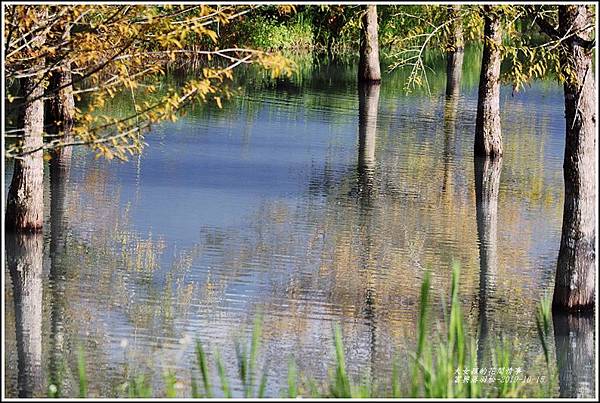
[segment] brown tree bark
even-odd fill
[[[494,293],[498,268],[497,243],[497,216],[499,189],[502,161],[501,157],[497,159],[476,157],[474,162],[475,170],[476,216],[479,245],[480,264],[479,295],[479,331],[478,362],[479,366],[486,366],[482,363],[485,353],[486,342],[489,332],[488,304]]]
[[[44,102],[42,98],[44,91],[44,87],[42,83],[42,74],[20,79],[20,93],[26,100],[19,113],[18,128],[23,130],[22,145],[24,151],[40,149],[15,160],[13,174],[8,193],[5,220],[5,227],[7,231],[37,232],[43,228],[43,175],[44,171],[43,162],[43,152],[41,148],[43,144],[44,118]],[[41,71],[45,65],[45,59],[41,57],[33,58],[32,65],[33,70]],[[41,46],[46,40],[43,31],[31,41],[35,45]]]
[[[377,10],[376,5],[368,5],[365,13],[362,18],[361,24],[360,43],[360,48],[359,69],[358,78],[359,82],[381,82],[381,77],[379,55],[378,32]]]
[[[486,156],[495,158],[502,155],[503,151],[499,105],[500,93],[500,84],[499,80],[501,61],[500,46],[502,37],[501,24],[495,7],[490,5],[483,5],[484,29],[484,44],[478,94],[478,99],[474,151],[476,156]]]
[[[42,274],[43,252],[43,238],[42,234],[7,233],[6,248],[7,265],[10,273],[13,289],[15,312],[15,323],[17,347],[18,367],[18,381],[19,397],[31,397],[42,392],[42,313],[43,291]]]
[[[561,242],[558,258],[553,299],[553,309],[573,311],[592,309],[595,303],[595,248],[596,230],[595,226],[596,184],[595,178],[596,170],[595,152],[596,132],[596,100],[594,74],[592,63],[593,51],[585,48],[579,39],[588,40],[593,29],[582,32],[582,28],[589,24],[594,25],[585,5],[559,5],[559,30],[562,35],[568,32],[581,32],[564,42],[561,58],[561,68],[567,77],[569,71],[573,72],[573,77],[568,77],[564,85],[565,112],[566,118],[566,139],[563,169],[565,191]]]
[[[54,65],[58,65],[58,69],[51,72],[48,89],[47,101],[45,107],[45,125],[49,134],[60,136],[62,143],[67,143],[72,140],[71,133],[75,111],[75,104],[73,94],[73,89],[71,84],[72,78],[72,73],[69,58],[59,53],[56,60],[49,60],[49,64]],[[72,147],[59,147],[51,150],[50,171],[50,175],[53,176],[52,172],[70,163],[72,151]],[[70,25],[65,27],[58,27],[51,40],[57,42],[68,42],[70,38]],[[54,176],[65,176],[58,173]],[[64,51],[68,53],[68,49]]]
[[[460,5],[451,5],[448,13],[449,18],[454,20],[451,29],[451,34],[449,41],[447,52],[447,73],[446,96],[451,97],[458,97],[460,88],[460,84],[462,73],[462,68],[464,56],[464,42],[462,28],[462,21],[459,15]]]

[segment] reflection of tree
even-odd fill
[[[71,163],[71,154],[72,148],[66,147],[55,151],[49,164],[50,176],[50,252],[50,261],[49,280],[52,285],[50,292],[51,309],[50,320],[50,340],[49,381],[57,387],[57,395],[61,396],[65,392],[61,389],[64,385],[65,371],[67,364],[65,353],[69,348],[65,346],[67,335],[65,327],[66,323],[66,316],[68,302],[65,294],[69,265],[65,263],[66,253],[66,240],[68,227],[66,221],[66,203]]]
[[[443,179],[442,192],[447,198],[452,196],[452,167],[454,162],[455,154],[456,119],[458,103],[458,94],[451,96],[446,96],[444,106],[444,138],[443,161]]]
[[[358,173],[360,209],[359,214],[359,230],[361,235],[362,245],[360,269],[365,277],[364,316],[369,328],[370,340],[371,376],[374,377],[373,371],[375,360],[376,334],[376,311],[375,307],[376,287],[374,279],[377,263],[373,255],[373,237],[376,230],[373,226],[373,200],[375,196],[374,185],[374,177],[376,161],[375,156],[380,85],[376,84],[360,83],[358,88],[359,96],[359,141],[357,169]]]
[[[359,84],[359,137],[358,160],[358,168],[359,188],[362,202],[369,203],[372,195],[373,187],[373,178],[375,167],[375,157],[377,125],[380,85],[376,84]]]
[[[32,397],[42,389],[42,373],[41,369],[42,351],[42,301],[43,291],[42,282],[43,238],[42,234],[22,234],[6,233],[6,255],[13,288],[18,365],[18,397]]]
[[[497,243],[497,223],[499,187],[502,159],[475,158],[474,164],[475,168],[476,211],[480,261],[479,300],[479,329],[478,366],[483,367],[483,355],[485,351],[485,345],[489,331],[488,305],[494,293],[498,268]]]
[[[594,319],[594,315],[571,315],[558,313],[553,315],[554,338],[556,347],[557,364],[559,373],[560,398],[588,398],[594,395],[595,387],[595,379]]]

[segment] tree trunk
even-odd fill
[[[486,342],[489,332],[488,304],[494,292],[498,267],[497,244],[497,213],[500,178],[502,163],[502,159],[482,158],[474,158],[475,170],[476,210],[477,227],[479,243],[480,266],[479,303],[479,330],[478,363],[480,367],[484,367],[483,360]]]
[[[25,97],[25,102],[19,113],[18,128],[23,130],[22,144],[24,152],[40,149],[15,160],[13,174],[8,193],[5,221],[5,227],[7,231],[37,232],[43,228],[43,176],[44,172],[42,147],[43,143],[44,119],[44,102],[42,98],[45,89],[41,81],[43,76],[39,75],[20,79],[20,95]],[[32,63],[32,68],[37,71],[43,70],[45,64],[44,57],[36,57]],[[41,33],[31,42],[37,45],[42,45],[45,41],[45,34]]]
[[[362,19],[360,38],[360,53],[358,78],[359,82],[381,82],[381,77],[379,58],[378,33],[377,10],[376,5],[369,5]]]
[[[459,16],[460,5],[451,5],[449,11],[449,18],[454,19],[454,22],[451,29],[451,38],[450,36],[447,52],[447,73],[446,96],[451,97],[458,97],[459,93],[464,55],[464,44],[462,28],[462,22]]]
[[[361,204],[369,205],[371,199],[373,188],[373,179],[375,167],[375,157],[377,126],[378,109],[380,89],[380,84],[361,83],[359,86],[359,132],[358,165],[359,193],[361,199]]]
[[[18,381],[19,397],[31,397],[42,392],[42,296],[43,292],[42,279],[43,247],[43,238],[41,234],[23,234],[7,233],[6,244],[7,263],[9,270],[14,293],[15,319],[18,365]]]
[[[48,91],[47,101],[45,111],[45,125],[49,134],[61,136],[61,143],[67,143],[72,140],[71,133],[75,111],[75,104],[73,95],[71,66],[68,55],[65,60],[50,60],[49,63],[53,65],[58,64],[59,68],[51,73]],[[57,147],[51,151],[50,169],[52,174],[53,169],[65,165],[70,165],[70,161],[72,152],[72,147]],[[64,27],[64,32],[57,32],[53,40],[60,42],[70,40],[70,26]],[[64,59],[63,55],[56,56]]]
[[[497,12],[495,6],[484,5],[484,44],[478,94],[478,100],[474,151],[476,156],[486,156],[494,158],[502,155],[503,151],[499,105],[500,93],[500,85],[499,78],[500,74],[501,58],[499,47],[502,37],[501,26],[499,17],[493,13]]]
[[[561,59],[562,68],[565,75],[570,70],[574,76],[565,82],[564,89],[566,124],[566,139],[563,169],[565,191],[561,242],[558,258],[553,299],[553,308],[560,310],[575,311],[593,308],[595,303],[595,247],[596,163],[595,159],[596,125],[596,101],[594,75],[592,64],[593,51],[586,49],[572,37],[567,40]],[[559,7],[559,30],[564,34],[568,30],[577,32],[592,21],[587,15],[586,6],[567,5]],[[588,39],[590,30],[580,34],[581,38]]]
[[[558,313],[553,315],[553,325],[559,381],[559,398],[594,398],[595,380],[594,371],[595,367],[594,315],[578,315]]]

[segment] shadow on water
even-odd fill
[[[498,201],[500,178],[502,166],[502,159],[475,158],[474,162],[475,172],[476,212],[477,229],[479,244],[480,270],[479,283],[479,335],[477,356],[478,366],[484,368],[483,360],[486,355],[486,346],[490,332],[489,305],[495,291],[498,271],[497,235]]]
[[[560,397],[577,398],[594,396],[595,388],[595,365],[594,314],[580,315],[574,315],[555,313],[553,319],[554,334],[559,380]]]
[[[24,234],[6,233],[5,245],[7,262],[13,287],[18,368],[17,385],[19,397],[34,397],[43,389],[42,380],[42,318],[43,286],[43,234]]]

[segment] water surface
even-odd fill
[[[562,89],[553,82],[537,82],[518,95],[503,87],[501,103],[505,155],[500,165],[474,161],[472,155],[476,108],[476,61],[467,58],[459,97],[445,99],[443,62],[431,78],[433,92],[402,93],[403,72],[386,75],[380,88],[358,88],[354,65],[327,63],[305,67],[296,78],[268,84],[254,69],[239,73],[246,90],[222,108],[196,106],[177,122],[160,124],[148,136],[145,152],[126,163],[101,161],[80,149],[52,184],[46,175],[46,227],[43,235],[7,244],[7,253],[33,267],[28,273],[5,268],[6,393],[44,395],[48,384],[63,378],[65,395],[77,394],[76,351],[80,345],[87,359],[91,393],[101,397],[120,394],[125,375],[151,370],[160,385],[160,373],[172,368],[180,376],[182,395],[190,392],[190,376],[196,373],[193,341],[200,338],[210,354],[219,348],[232,378],[236,378],[234,340],[247,340],[255,314],[262,313],[264,334],[260,362],[268,366],[270,395],[278,395],[285,386],[288,361],[294,357],[300,371],[323,380],[333,360],[332,323],[339,323],[343,329],[348,365],[354,375],[381,380],[390,374],[392,355],[404,360],[414,348],[419,289],[425,270],[431,270],[435,325],[442,317],[440,303],[449,293],[452,261],[461,263],[461,298],[471,334],[478,332],[483,366],[492,366],[486,353],[502,334],[514,341],[523,370],[538,377],[543,371],[534,318],[535,306],[545,291],[551,291],[560,238],[563,192],[562,168],[564,127]],[[560,389],[561,394],[591,396],[594,389],[593,322],[562,322],[550,352],[561,368]],[[118,99],[109,104],[118,113],[123,106]],[[575,340],[579,348],[574,354],[567,340]],[[482,189],[496,189],[491,196],[482,196]],[[11,167],[8,163],[5,179],[9,184]]]

